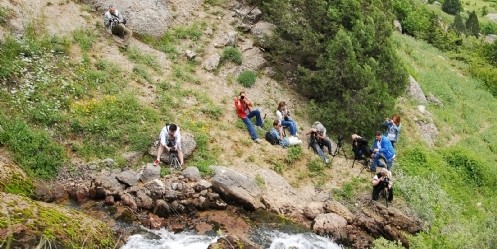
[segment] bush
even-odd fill
[[[486,35],[491,34],[497,34],[497,23],[493,22],[489,22],[485,23],[482,23],[480,26],[480,31],[481,33]]]
[[[302,147],[300,146],[293,146],[289,147],[287,156],[285,159],[285,161],[289,164],[291,164],[296,161],[301,157],[302,153]]]
[[[230,61],[240,65],[242,64],[242,55],[240,51],[237,48],[233,47],[226,47],[223,51],[221,58],[221,62]]]
[[[237,77],[237,81],[243,86],[246,87],[250,87],[254,84],[256,80],[256,76],[255,72],[249,70],[243,72]]]

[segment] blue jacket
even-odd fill
[[[379,151],[388,161],[392,160],[395,155],[395,150],[392,145],[391,141],[386,136],[382,136],[382,138],[380,142],[380,145],[381,147]],[[372,149],[374,152],[374,149],[378,148],[376,139],[375,141],[374,139]]]

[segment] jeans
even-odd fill
[[[313,143],[309,146],[314,150],[314,152],[318,154],[321,159],[325,162],[326,162],[327,158],[320,146],[319,143]]]
[[[282,126],[286,128],[289,128],[290,134],[290,135],[295,136],[297,132],[297,127],[295,121],[291,120],[285,121],[287,120],[282,120],[281,123]]]
[[[391,171],[391,170],[393,166],[393,158],[392,158],[389,160],[387,160],[383,153],[377,153],[379,152],[375,153],[374,152],[373,159],[370,169],[373,171],[375,171],[377,166],[381,165],[380,164],[379,160],[381,159],[379,158],[383,158],[386,163],[387,170]],[[385,166],[384,164],[383,166]]]
[[[255,115],[256,119],[256,126],[257,126],[261,127],[263,124],[260,112],[257,108],[256,110],[251,111],[247,116],[246,118],[242,118],[242,119],[245,124],[250,135],[253,140],[258,139],[257,134],[251,121],[250,122],[250,118],[254,117]]]

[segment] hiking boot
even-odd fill
[[[330,162],[330,161],[327,157],[325,160],[325,164],[329,164]]]
[[[254,142],[259,144],[260,142],[261,144],[261,139],[257,138],[253,140]]]

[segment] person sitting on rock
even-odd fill
[[[372,182],[373,187],[372,198],[374,200],[378,200],[380,192],[386,187],[387,188],[389,193],[388,198],[389,202],[393,201],[393,189],[392,185],[393,183],[391,179],[391,172],[384,168],[382,168],[379,172],[374,175]]]
[[[282,101],[278,104],[278,108],[276,112],[278,119],[283,128],[288,128],[291,136],[296,137],[297,137],[297,125],[295,121],[289,116],[291,116],[290,112],[287,108],[286,101]]]
[[[127,46],[130,39],[132,35],[132,31],[128,28],[125,25],[127,21],[126,20],[122,14],[113,6],[115,5],[109,5],[109,7],[108,11],[104,13],[104,25],[109,33],[111,33],[114,35],[118,36],[123,39],[123,45]]]
[[[160,139],[158,151],[156,160],[154,162],[154,166],[158,166],[160,163],[160,159],[164,149],[168,152],[172,150],[178,151],[177,152],[178,157],[181,167],[184,163],[183,159],[183,155],[181,143],[181,135],[179,126],[175,124],[167,124],[163,128],[160,133]]]

